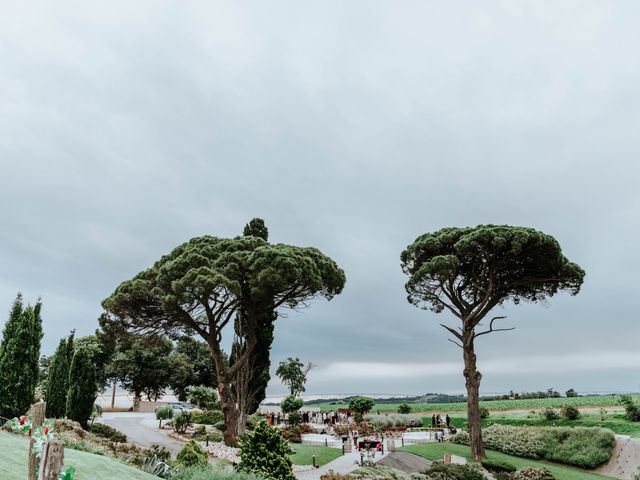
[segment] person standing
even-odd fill
[[[436,427],[436,417],[434,413],[432,416],[432,428],[435,429]]]
[[[446,421],[446,425],[447,429],[450,429],[450,422],[451,420],[448,414],[446,414],[445,421]]]

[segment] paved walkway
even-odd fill
[[[359,467],[356,462],[360,461],[360,452],[355,451],[341,456],[325,465],[313,470],[295,473],[296,478],[299,480],[319,480],[321,476],[332,471],[336,473],[345,474],[354,470]],[[387,456],[387,451],[384,455],[377,451],[374,460],[375,462]]]
[[[158,429],[158,422],[155,418],[155,413],[114,412],[104,413],[104,415],[95,420],[98,423],[103,423],[113,427],[125,434],[129,442],[134,443],[145,448],[149,447],[153,444],[157,444],[166,447],[171,453],[173,457],[182,449],[183,444],[169,436],[169,431]]]

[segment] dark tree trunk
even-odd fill
[[[463,341],[464,374],[467,393],[467,415],[471,452],[474,460],[480,460],[485,458],[485,453],[482,440],[480,408],[479,403],[479,391],[482,374],[477,370],[476,357],[474,349],[474,343],[473,332]]]
[[[220,400],[225,422],[225,428],[223,435],[225,444],[231,446],[236,446],[238,439],[238,422],[240,417],[240,413],[236,405],[235,399],[227,382],[219,381],[218,384],[218,390],[220,394]]]

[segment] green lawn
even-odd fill
[[[312,465],[313,463],[312,456],[316,455],[316,464],[321,466],[332,461],[342,455],[342,450],[335,448],[319,446],[315,446],[296,444],[290,444],[290,447],[294,452],[291,458],[294,465]]]
[[[545,467],[554,475],[556,480],[602,480],[612,478],[592,473],[586,471],[541,461],[532,460],[492,451],[487,451],[487,458],[503,461],[511,464],[519,469],[526,467]],[[442,460],[446,452],[455,455],[471,459],[470,448],[467,446],[448,443],[430,443],[432,444],[409,445],[398,450],[410,452],[431,460]]]
[[[145,473],[140,470],[126,465],[108,457],[95,455],[65,448],[65,465],[76,467],[75,480],[110,480],[117,479],[140,480],[157,480],[158,477]],[[0,431],[0,479],[5,480],[24,480],[27,476],[27,466],[28,442],[26,438]]]
[[[606,428],[611,430],[618,434],[629,435],[633,437],[640,438],[640,422],[630,422],[626,417],[623,411],[612,411],[606,413],[603,420],[598,412],[583,412],[581,418],[576,420],[567,420],[562,418],[558,420],[549,421],[545,420],[538,414],[507,412],[492,412],[489,417],[483,420],[483,426],[487,426],[491,424],[500,424],[518,426],[552,426],[575,427],[595,427]],[[460,429],[466,425],[466,415],[452,414],[451,417],[453,424]],[[423,422],[426,427],[431,425],[431,416],[423,418]]]
[[[523,409],[527,410],[538,409],[542,409],[548,407],[555,408],[559,408],[565,405],[573,405],[577,407],[610,407],[619,405],[619,395],[603,395],[597,396],[548,398],[542,399],[504,400],[482,401],[481,405],[493,411]],[[467,407],[465,402],[459,402],[455,403],[422,403],[410,404],[414,413],[441,412],[465,412]],[[320,404],[310,404],[307,406],[318,407],[324,411],[330,411],[339,408],[348,408],[347,404],[336,402],[331,404],[324,403]],[[399,403],[394,404],[377,404],[373,409],[374,414],[378,410],[382,413],[398,412]],[[636,401],[640,401],[640,396],[636,395],[634,397]]]

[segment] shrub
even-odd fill
[[[174,471],[172,467],[164,461],[155,455],[149,455],[144,458],[141,469],[146,472],[161,478],[167,479],[172,477]]]
[[[485,418],[489,417],[490,413],[488,409],[486,407],[482,406],[480,406],[480,415],[481,419],[485,419]]]
[[[181,468],[171,476],[171,480],[264,480],[264,477],[251,473],[239,472],[232,469],[219,467],[201,466],[195,466],[193,467]]]
[[[363,418],[372,425],[382,428],[390,428],[406,426],[413,427],[419,427],[423,425],[422,418],[421,416],[408,414],[389,414],[387,415],[367,415]]]
[[[484,476],[476,466],[469,465],[447,464],[449,465],[441,464],[434,464],[426,472],[429,479],[434,480],[484,480]]]
[[[302,443],[301,434],[313,433],[315,430],[310,425],[304,424],[293,426],[288,426],[284,427],[281,431],[284,438],[288,441],[294,443]]]
[[[159,420],[159,428],[162,428],[162,420],[167,420],[172,418],[173,416],[173,408],[170,406],[165,406],[158,408],[155,413],[157,417],[155,418]]]
[[[491,459],[485,459],[481,461],[482,466],[487,470],[494,473],[503,472],[514,472],[517,470],[515,466],[503,461]]]
[[[195,386],[187,388],[187,399],[201,409],[216,409],[218,406],[218,392],[214,389],[210,387],[200,386]]]
[[[541,414],[545,420],[550,421],[557,420],[561,417],[560,416],[557,411],[551,408],[547,407],[541,413]]]
[[[113,442],[122,443],[126,443],[127,439],[126,435],[114,428],[108,425],[104,424],[97,423],[90,426],[89,429],[90,432],[101,437],[106,438]]]
[[[398,413],[403,414],[407,414],[411,413],[412,409],[412,408],[408,403],[404,402],[398,406]]]
[[[289,414],[287,422],[289,425],[294,426],[299,425],[302,421],[302,417],[300,413],[296,412],[293,412]]]
[[[376,402],[372,398],[359,396],[351,399],[349,403],[349,409],[354,412],[358,414],[363,415],[369,412],[374,406]]]
[[[589,428],[547,427],[519,427],[503,425],[493,425],[483,430],[483,442],[486,448],[517,456],[551,461],[588,468],[594,468],[606,462],[610,459],[615,441],[613,433],[607,429]],[[451,442],[469,445],[469,437],[467,432],[461,432],[451,438]]]
[[[580,418],[581,414],[579,410],[575,406],[571,405],[566,405],[562,407],[561,412],[562,416],[568,420],[576,420]]]
[[[179,434],[184,434],[189,427],[192,423],[192,415],[188,412],[182,412],[177,414],[176,414],[172,421],[172,427],[175,432]]]
[[[176,458],[176,464],[186,467],[201,465],[207,465],[208,461],[208,457],[206,453],[198,443],[192,440],[186,444],[178,454]]]
[[[528,467],[518,471],[511,475],[511,480],[555,480],[555,477],[545,468],[540,468]]]
[[[289,413],[298,411],[304,405],[304,401],[300,398],[298,398],[292,395],[289,395],[283,399],[280,405],[283,412],[285,413]]]
[[[237,468],[240,471],[259,473],[272,480],[296,480],[292,470],[292,463],[289,456],[290,450],[287,442],[282,436],[278,430],[269,426],[266,421],[261,421],[247,439],[241,442],[241,449],[240,454],[241,460]]]
[[[640,406],[634,402],[632,395],[625,394],[620,396],[619,402],[625,409],[626,415],[628,419],[633,422],[637,422],[640,421]]]
[[[149,449],[149,455],[155,456],[166,463],[171,458],[171,454],[167,448],[163,446],[156,444],[152,444]]]
[[[366,466],[364,467],[360,467],[354,470],[347,475],[346,480],[412,480],[409,474],[396,469],[384,466]],[[332,480],[338,480],[337,478]]]
[[[214,425],[219,422],[224,420],[224,415],[222,411],[218,410],[209,410],[202,412],[192,412],[192,419],[193,423],[201,424],[206,425]]]
[[[221,420],[213,424],[214,428],[219,429],[217,430],[223,431],[226,429],[226,425],[224,420]]]

